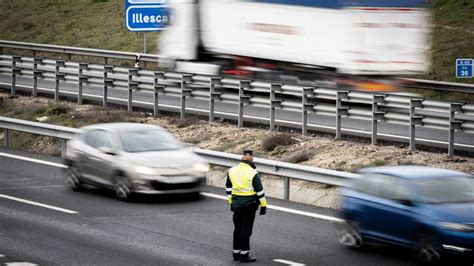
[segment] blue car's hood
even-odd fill
[[[424,210],[434,218],[438,219],[440,221],[450,222],[465,223],[474,223],[474,202],[468,203],[459,203],[437,204],[426,204]]]

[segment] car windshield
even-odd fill
[[[416,180],[415,182],[420,190],[421,194],[421,201],[434,204],[451,203],[474,202],[474,178],[466,177],[450,177],[452,178],[434,179],[430,179]]]
[[[124,151],[131,153],[141,152],[156,151],[175,150],[180,149],[183,147],[181,143],[175,139],[172,135],[162,130],[147,130],[143,131],[135,131],[123,132],[119,133],[119,137]]]

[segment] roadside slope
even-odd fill
[[[315,167],[345,171],[354,171],[363,167],[387,165],[403,165],[407,164],[426,165],[463,171],[474,174],[474,158],[458,156],[448,157],[445,151],[438,153],[423,151],[410,151],[406,145],[370,145],[368,141],[358,140],[336,140],[331,136],[323,136],[316,134],[305,136],[290,132],[269,132],[267,128],[238,128],[233,124],[221,120],[211,123],[196,117],[191,117],[183,120],[171,115],[163,115],[158,118],[153,118],[150,113],[138,112],[129,113],[125,110],[111,107],[107,108],[91,105],[79,105],[69,102],[56,102],[49,99],[20,96],[16,97],[9,97],[7,93],[0,91],[0,115],[9,117],[74,127],[81,127],[89,124],[109,122],[122,122],[126,121],[159,125],[172,133],[182,141],[192,144],[200,148],[238,154],[245,148],[253,148],[256,157],[298,163]],[[333,207],[335,202],[336,188],[320,184],[293,180],[291,183],[290,200],[326,207]],[[13,148],[24,149],[39,153],[60,154],[60,145],[57,139],[35,136],[30,134],[14,132],[11,137],[11,144]],[[282,198],[283,184],[281,178],[266,176],[264,181],[268,196]],[[225,183],[225,168],[219,167],[214,167],[208,178],[209,185],[223,187]],[[0,134],[0,140],[4,134]]]

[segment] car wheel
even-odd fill
[[[75,191],[79,191],[83,190],[84,187],[80,177],[78,166],[72,165],[67,168],[65,175],[67,183],[72,190]]]
[[[342,224],[341,223],[341,228],[339,230],[337,239],[339,243],[340,244],[347,247],[355,249],[360,249],[364,246],[364,242],[359,230],[359,226],[357,222],[353,221],[347,221]]]
[[[121,200],[127,201],[131,199],[131,196],[132,192],[130,187],[130,183],[127,178],[122,176],[119,176],[115,178],[115,183],[114,188],[116,197],[120,199]]]
[[[441,260],[441,256],[439,250],[439,246],[437,238],[432,235],[428,234],[423,234],[419,237],[418,246],[418,258],[419,262],[425,265],[437,265],[439,264]]]

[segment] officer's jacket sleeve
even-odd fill
[[[229,204],[232,204],[232,183],[229,176],[229,173],[227,173],[226,186],[226,192],[228,199]]]
[[[252,183],[253,186],[257,196],[259,199],[261,208],[262,207],[266,207],[267,205],[264,189],[262,184],[260,175],[257,173],[254,177]]]

